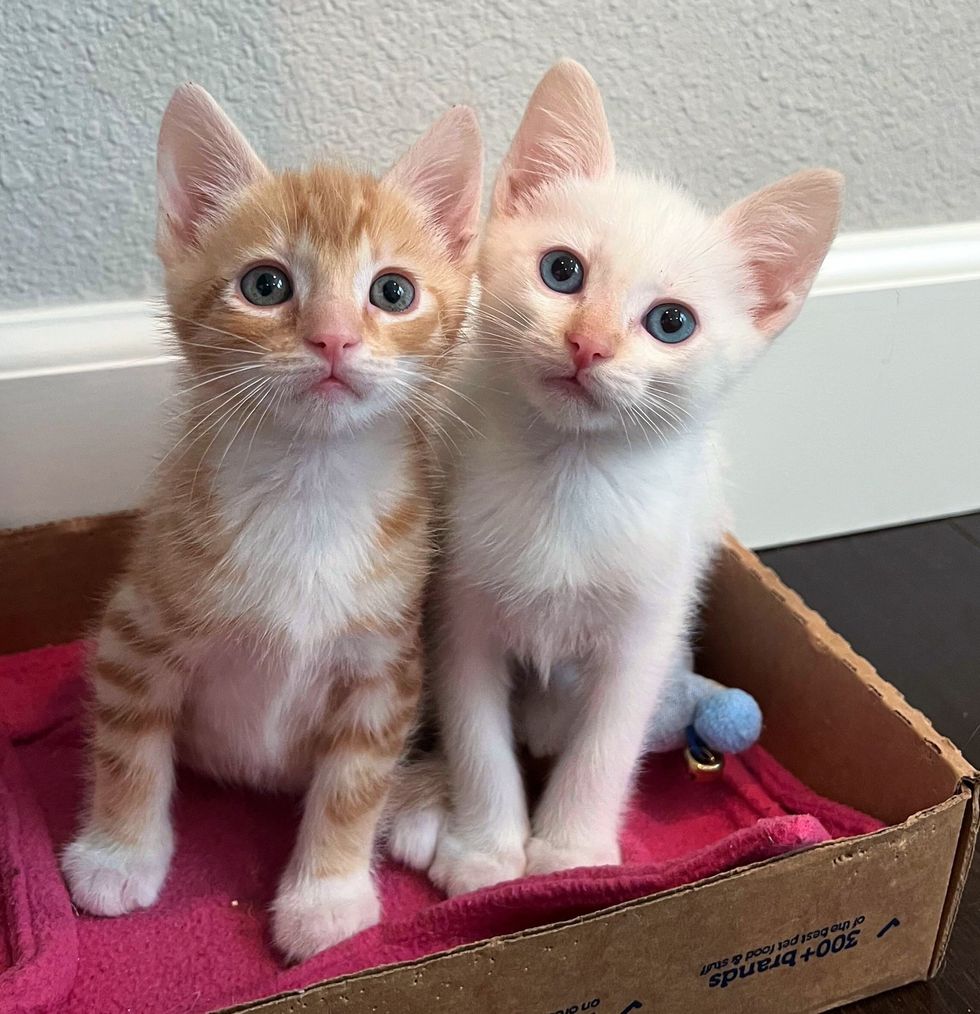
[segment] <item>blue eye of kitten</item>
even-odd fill
[[[292,286],[288,275],[282,270],[270,265],[263,265],[250,269],[241,280],[240,287],[242,294],[248,302],[258,306],[274,306],[285,302],[292,296]]]
[[[584,272],[582,264],[576,256],[568,251],[562,250],[555,250],[544,255],[539,266],[540,275],[545,284],[554,291],[565,294],[575,293],[581,289],[584,278]]]
[[[670,303],[664,303],[653,307],[647,314],[644,320],[644,327],[656,340],[669,344],[676,344],[684,341],[692,335],[696,328],[696,321],[693,312],[683,305]]]
[[[404,312],[413,304],[415,297],[415,289],[411,282],[403,276],[395,273],[385,273],[375,279],[371,286],[369,293],[370,302],[377,307],[388,312],[397,313]]]

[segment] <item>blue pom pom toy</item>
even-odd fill
[[[719,688],[716,692],[701,699],[695,707],[692,724],[698,736],[713,752],[736,753],[746,750],[758,740],[762,727],[762,715],[760,707],[752,696],[743,690],[731,688]]]
[[[665,752],[684,747],[690,769],[697,777],[708,777],[719,774],[723,767],[725,753],[737,753],[746,750],[758,740],[762,729],[762,712],[756,700],[744,690],[726,687],[696,673],[686,666],[678,668],[668,681],[647,732],[645,749],[652,752]]]

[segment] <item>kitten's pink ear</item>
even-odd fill
[[[559,62],[546,73],[532,94],[517,133],[498,173],[493,196],[493,211],[498,214],[511,215],[528,205],[535,192],[548,184],[573,176],[597,179],[611,173],[615,166],[614,148],[598,86],[586,70],[576,62],[567,59]]]
[[[723,217],[737,246],[742,250],[750,269],[757,296],[753,311],[757,327],[766,337],[773,338],[792,322],[800,311],[820,266],[837,231],[842,202],[843,178],[840,173],[826,168],[795,173],[749,196],[727,210]]]
[[[210,95],[201,87],[188,83],[176,89],[163,116],[157,149],[157,190],[158,196],[157,249],[164,263],[169,265],[196,241],[202,225],[233,196],[268,172],[239,131]]]
[[[483,150],[482,138],[476,116],[471,107],[455,106],[446,112],[399,160],[385,176],[384,181],[410,196],[422,206],[454,258],[461,259],[466,255],[477,232],[482,192]]]

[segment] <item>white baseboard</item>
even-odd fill
[[[771,545],[980,509],[980,222],[942,226],[844,235],[834,245],[801,318],[783,335],[733,398],[725,426],[737,534],[752,546]],[[129,508],[137,504],[157,451],[166,399],[173,387],[175,363],[164,347],[154,303],[126,302],[0,313],[0,527]]]

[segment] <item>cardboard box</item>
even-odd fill
[[[819,1011],[935,974],[941,965],[974,849],[978,823],[977,776],[958,751],[749,551],[729,539],[718,560],[705,612],[699,664],[704,673],[752,691],[770,717],[762,743],[785,767],[818,792],[876,816],[891,826],[870,836],[839,840],[560,924],[475,944],[422,960],[360,974],[237,1008],[279,1014],[303,1011],[385,1014],[547,1014],[745,1011],[754,1014]],[[0,653],[74,639],[86,630],[124,555],[133,517],[117,515],[0,533]]]

